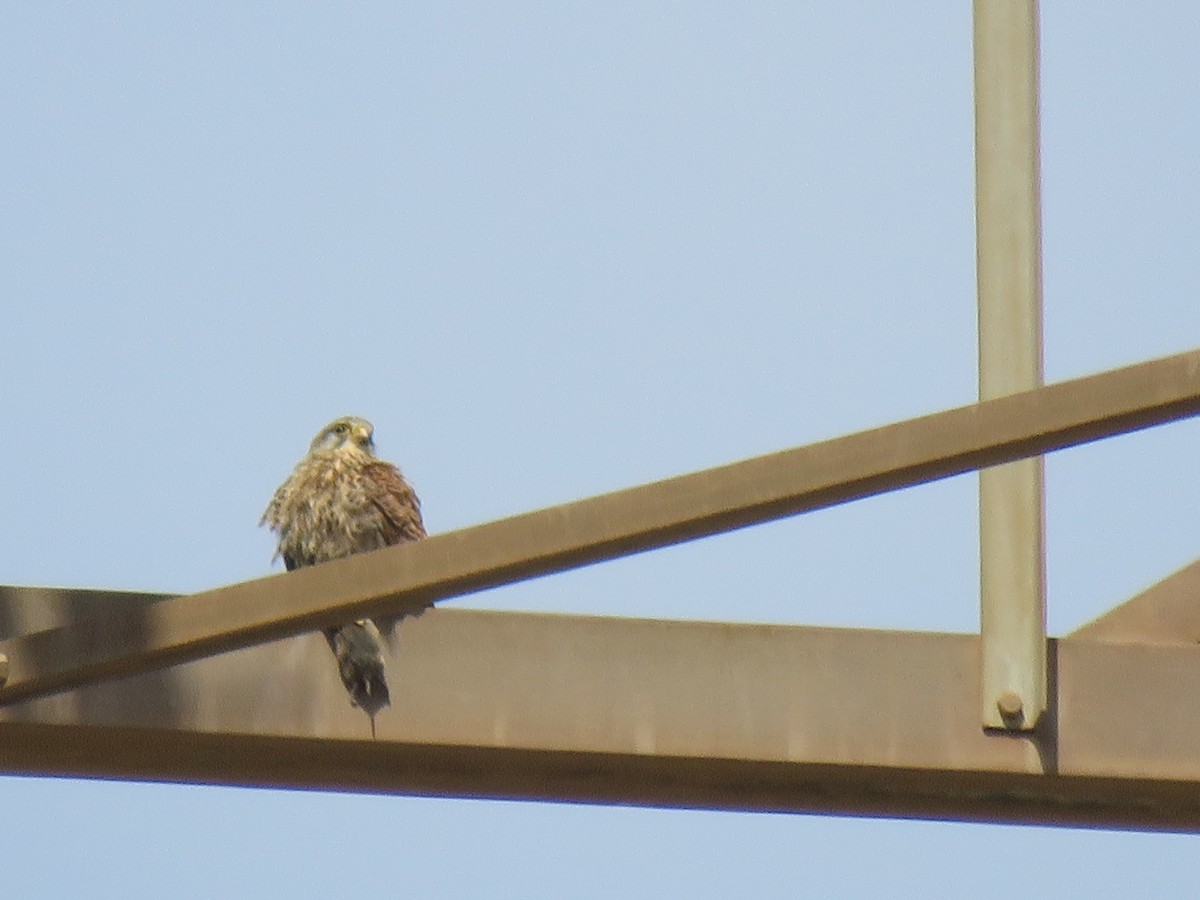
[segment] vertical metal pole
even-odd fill
[[[974,37],[977,263],[980,400],[1037,388],[1042,384],[1041,258],[1038,72],[1038,5],[1036,0],[974,0]],[[982,719],[985,728],[1032,729],[1046,707],[1046,641],[1042,459],[1038,458],[980,471]]]

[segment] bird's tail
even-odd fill
[[[374,738],[374,718],[379,711],[390,704],[390,696],[386,679],[384,650],[379,631],[373,622],[363,619],[351,624],[325,630],[325,635],[337,662],[341,679],[351,698],[352,704],[362,709],[370,718]]]

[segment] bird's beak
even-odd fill
[[[373,444],[371,432],[367,429],[360,427],[356,427],[353,432],[354,441],[361,446],[365,446],[369,447]]]

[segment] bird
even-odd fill
[[[289,571],[427,537],[418,496],[397,467],[376,457],[373,424],[357,416],[342,416],[322,428],[313,439],[308,452],[274,494],[259,522],[278,535],[277,555]],[[375,735],[375,716],[391,702],[386,675],[383,633],[390,633],[393,623],[363,619],[323,630],[352,703],[368,715],[373,739]]]

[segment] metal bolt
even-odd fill
[[[3,654],[0,654],[0,686],[2,686],[7,680],[9,672],[9,662],[7,656]]]
[[[1015,719],[1021,717],[1023,713],[1023,702],[1019,694],[1015,691],[1009,690],[1001,694],[997,701],[997,707],[1002,717],[1006,719]]]

